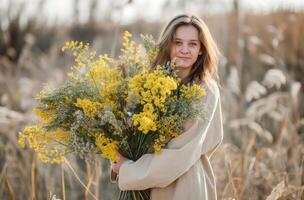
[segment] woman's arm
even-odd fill
[[[165,187],[174,181],[184,173],[200,158],[202,154],[206,154],[214,149],[222,140],[222,125],[216,123],[221,123],[221,109],[218,86],[214,83],[213,91],[207,89],[206,103],[208,107],[209,111],[206,115],[207,120],[200,121],[198,120],[193,123],[191,127],[180,136],[177,137],[176,140],[183,139],[178,137],[183,137],[184,134],[189,134],[193,136],[185,143],[179,146],[169,145],[167,149],[163,149],[160,155],[150,154],[144,154],[138,161],[126,161],[121,165],[119,173],[118,185],[121,190],[142,190],[155,187]],[[211,125],[218,129],[209,128]],[[220,121],[214,121],[214,119],[220,119]]]

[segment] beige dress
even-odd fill
[[[151,188],[151,200],[213,200],[217,199],[215,179],[209,160],[211,156],[221,142],[223,138],[222,116],[220,94],[218,86],[216,82],[212,81],[209,87],[202,85],[206,90],[206,95],[205,99],[208,110],[206,116],[208,120],[190,120],[185,123],[186,131],[181,135],[175,138],[170,141],[167,148],[162,150],[161,155],[149,154],[144,154],[138,161],[126,161],[121,166],[119,174],[118,185],[121,190],[142,190]]]

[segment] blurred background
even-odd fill
[[[177,14],[185,13],[193,13],[202,17],[209,27],[223,54],[219,64],[219,73],[221,81],[221,95],[225,135],[223,143],[212,159],[217,185],[219,199],[269,199],[304,199],[304,103],[303,99],[304,67],[304,0],[253,0],[113,0],[0,0],[0,199],[100,199],[104,200],[113,199],[117,196],[117,186],[109,181],[109,163],[97,156],[93,159],[81,159],[75,156],[68,156],[69,163],[59,165],[43,164],[30,149],[23,149],[18,145],[17,138],[18,132],[35,119],[31,111],[35,104],[35,96],[46,83],[55,86],[63,82],[66,74],[72,64],[72,57],[61,53],[60,49],[68,39],[90,42],[94,50],[101,54],[118,55],[123,31],[127,30],[131,32],[134,40],[139,41],[140,33],[153,35],[156,40],[164,25]]]

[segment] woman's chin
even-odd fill
[[[190,67],[191,66],[185,65],[179,65],[175,68],[180,69],[186,69]]]

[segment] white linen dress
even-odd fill
[[[151,188],[151,200],[215,200],[217,199],[215,178],[209,160],[211,156],[223,139],[223,135],[222,116],[220,94],[219,87],[213,79],[208,86],[203,83],[201,85],[206,91],[205,102],[208,109],[206,116],[208,120],[188,120],[184,125],[186,131],[179,136],[171,140],[166,148],[162,150],[161,155],[149,154],[144,154],[139,160],[135,161],[128,160],[121,165],[118,181],[118,185],[121,190],[143,190]]]

